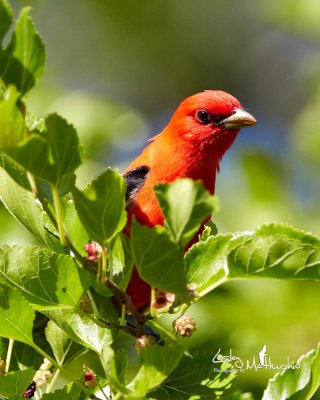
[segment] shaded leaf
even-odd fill
[[[183,247],[191,240],[199,229],[202,223],[210,217],[216,205],[215,197],[210,195],[204,187],[202,181],[196,181],[186,178],[184,179],[179,179],[170,184],[160,184],[156,186],[155,191],[163,213],[165,218],[165,224],[170,232],[174,240]]]
[[[74,397],[72,394],[68,393],[67,388],[63,388],[55,391],[52,393],[44,393],[41,398],[44,400],[77,400],[82,398],[80,397]]]
[[[127,351],[123,349],[119,349],[115,352],[111,347],[107,347],[102,350],[100,357],[101,363],[105,371],[105,375],[108,379],[113,390],[121,392],[123,394],[129,394],[132,392],[126,387],[125,376],[127,367],[128,357]]]
[[[0,45],[2,42],[2,40],[5,35],[9,29],[12,23],[13,17],[13,13],[11,8],[6,0],[0,0],[0,22],[1,20],[0,29]]]
[[[204,400],[210,400],[220,398],[219,396],[222,395],[221,399],[228,399],[230,395],[236,391],[232,387],[232,381],[237,375],[223,372],[216,372],[212,365],[212,355],[207,353],[199,353],[192,355],[185,354],[179,364],[162,384],[153,392],[149,394],[148,398],[154,398],[158,400],[166,400],[170,399],[181,400],[185,400],[197,398]],[[227,370],[230,366],[225,363],[220,366],[220,370]]]
[[[0,396],[11,396],[15,395],[20,396],[21,400],[22,395],[29,385],[30,384],[35,373],[35,371],[31,369],[27,369],[20,371],[10,372],[4,376],[0,376]]]
[[[30,90],[41,76],[43,74],[45,62],[45,47],[39,35],[36,30],[32,21],[28,14],[31,8],[24,8],[19,15],[13,35],[8,47],[0,57],[0,73],[1,77],[6,84],[14,84],[21,93],[24,94]]]
[[[122,177],[114,170],[109,168],[91,182],[82,192],[75,187],[72,192],[77,212],[82,223],[86,229],[90,238],[102,244],[103,243],[109,241],[118,233],[122,230],[126,222],[125,203],[125,194],[126,188]]]
[[[183,251],[176,243],[171,240],[167,231],[163,227],[159,226],[152,228],[140,225],[133,219],[131,230],[131,239],[132,251],[136,266],[142,278],[152,285],[162,290],[177,293],[184,293],[186,289],[186,280],[185,269],[183,261]]]
[[[162,383],[178,365],[183,355],[183,349],[175,342],[167,340],[165,345],[161,346],[157,344],[146,347],[141,354],[142,365],[136,377],[126,386],[134,392],[128,396],[129,400],[135,398],[139,399],[145,396],[150,391]]]

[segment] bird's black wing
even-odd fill
[[[150,168],[146,166],[141,166],[129,171],[122,176],[124,177],[126,184],[126,208],[129,208],[134,202],[134,200],[137,194],[143,185],[145,181],[150,170]]]

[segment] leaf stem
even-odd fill
[[[103,244],[102,249],[102,258],[101,256],[102,262],[101,271],[100,282],[104,283],[106,279],[107,275],[107,252],[105,247]]]
[[[13,347],[14,343],[14,339],[10,338],[9,339],[9,343],[7,353],[5,367],[5,373],[8,373],[10,368],[10,366],[12,355]]]
[[[54,359],[44,351],[37,345],[34,342],[30,341],[29,345],[32,347],[40,354],[45,358],[47,358],[55,368],[61,370],[60,372],[63,372],[66,377],[67,377],[86,394],[89,396],[92,393],[83,385],[68,371]]]
[[[46,393],[50,393],[51,390],[56,381],[60,374],[61,370],[62,369],[58,368],[55,371],[55,372],[51,380],[47,386],[46,391]]]
[[[91,292],[89,288],[87,291],[87,295],[90,301],[93,311],[94,316],[98,319],[100,318],[100,314],[97,307]]]
[[[157,315],[156,309],[152,306],[154,304],[155,300],[155,287],[153,286],[151,286],[151,294],[150,309],[150,313],[151,317],[155,318]]]
[[[64,246],[67,246],[67,242],[65,232],[62,214],[62,210],[61,206],[60,197],[58,189],[56,185],[51,185],[51,187],[56,214],[56,218],[59,235],[60,239],[60,243]]]

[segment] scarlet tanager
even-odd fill
[[[161,133],[150,139],[151,142],[123,173],[127,186],[127,202],[128,222],[125,231],[128,235],[130,228],[130,222],[133,215],[140,224],[148,226],[163,225],[164,219],[160,206],[154,192],[154,186],[165,182],[170,183],[177,179],[186,177],[202,181],[206,189],[212,194],[214,193],[216,176],[222,156],[232,144],[241,128],[257,124],[255,118],[244,109],[236,98],[225,92],[217,90],[207,90],[185,99],[179,106],[168,124]],[[134,268],[127,290],[134,305],[139,309],[150,302],[150,286],[140,278],[136,268]]]

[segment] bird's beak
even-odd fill
[[[226,129],[238,129],[249,126],[255,125],[257,122],[255,118],[249,113],[245,110],[236,108],[231,116],[226,118],[220,122],[225,126]]]

